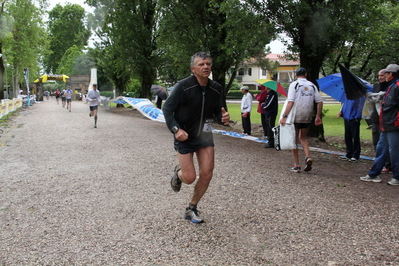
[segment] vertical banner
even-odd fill
[[[29,72],[28,68],[24,68],[24,76],[27,88],[27,105],[30,106],[30,95],[29,80],[29,74],[28,70]]]

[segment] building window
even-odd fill
[[[248,68],[248,75],[251,76],[252,76],[252,68]]]
[[[262,69],[262,74],[260,75],[265,76],[267,75],[267,70],[266,69]]]
[[[238,71],[238,75],[240,76],[244,76],[244,69],[242,68],[241,67]]]
[[[293,81],[294,79],[293,72],[291,71],[282,71],[278,73],[279,75],[279,82],[284,83],[289,83]]]

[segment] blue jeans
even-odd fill
[[[377,144],[376,151],[376,157],[373,165],[370,170],[368,174],[371,177],[375,177],[380,174],[386,162],[386,160],[390,155],[393,175],[393,178],[398,179],[399,181],[399,131],[389,131],[391,132],[381,131],[380,138]]]

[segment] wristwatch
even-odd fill
[[[179,129],[177,126],[173,126],[175,127],[172,127],[172,132],[175,134]]]
[[[282,114],[284,115],[281,117],[286,118],[289,116],[284,114]]]

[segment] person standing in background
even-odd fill
[[[339,157],[342,160],[348,160],[351,162],[357,162],[359,159],[361,151],[360,134],[360,123],[362,116],[363,109],[365,101],[365,97],[362,97],[355,100],[349,100],[345,97],[340,111],[336,117],[343,117],[344,121],[344,136],[346,148],[346,154]]]
[[[248,86],[243,86],[241,89],[243,96],[241,102],[241,114],[242,118],[243,134],[251,135],[251,120],[250,118],[252,106],[252,96],[249,92],[249,90]]]
[[[268,143],[264,145],[264,148],[274,148],[274,134],[272,130],[275,126],[275,123],[278,112],[278,96],[276,92],[276,91],[266,87],[267,92],[267,96],[264,103],[262,104],[263,114],[264,112],[267,128]]]
[[[376,156],[373,164],[367,175],[359,178],[363,181],[378,183],[382,181],[379,175],[384,167],[388,157],[390,157],[393,177],[388,183],[390,185],[399,185],[399,104],[399,65],[395,64],[391,64],[386,67],[385,74],[385,78],[388,86],[382,99],[379,117],[381,133],[376,148]]]
[[[375,150],[380,137],[381,130],[380,127],[379,116],[374,103],[373,106],[373,112],[372,110],[370,121],[371,121],[372,139],[373,144]],[[386,73],[386,69],[381,69],[378,73],[378,83],[373,85],[373,89],[372,93],[378,93],[382,91],[386,91],[388,84],[385,79]],[[387,161],[384,167],[381,172],[384,173],[388,173],[392,170],[391,169],[390,157],[388,155]]]
[[[261,117],[261,122],[263,130],[263,138],[264,140],[269,138],[270,136],[267,135],[267,128],[266,117],[263,111],[262,106],[267,96],[267,91],[265,86],[261,85],[260,86],[261,93],[259,94],[254,94],[254,96],[258,102],[258,105],[257,112],[260,113]]]

